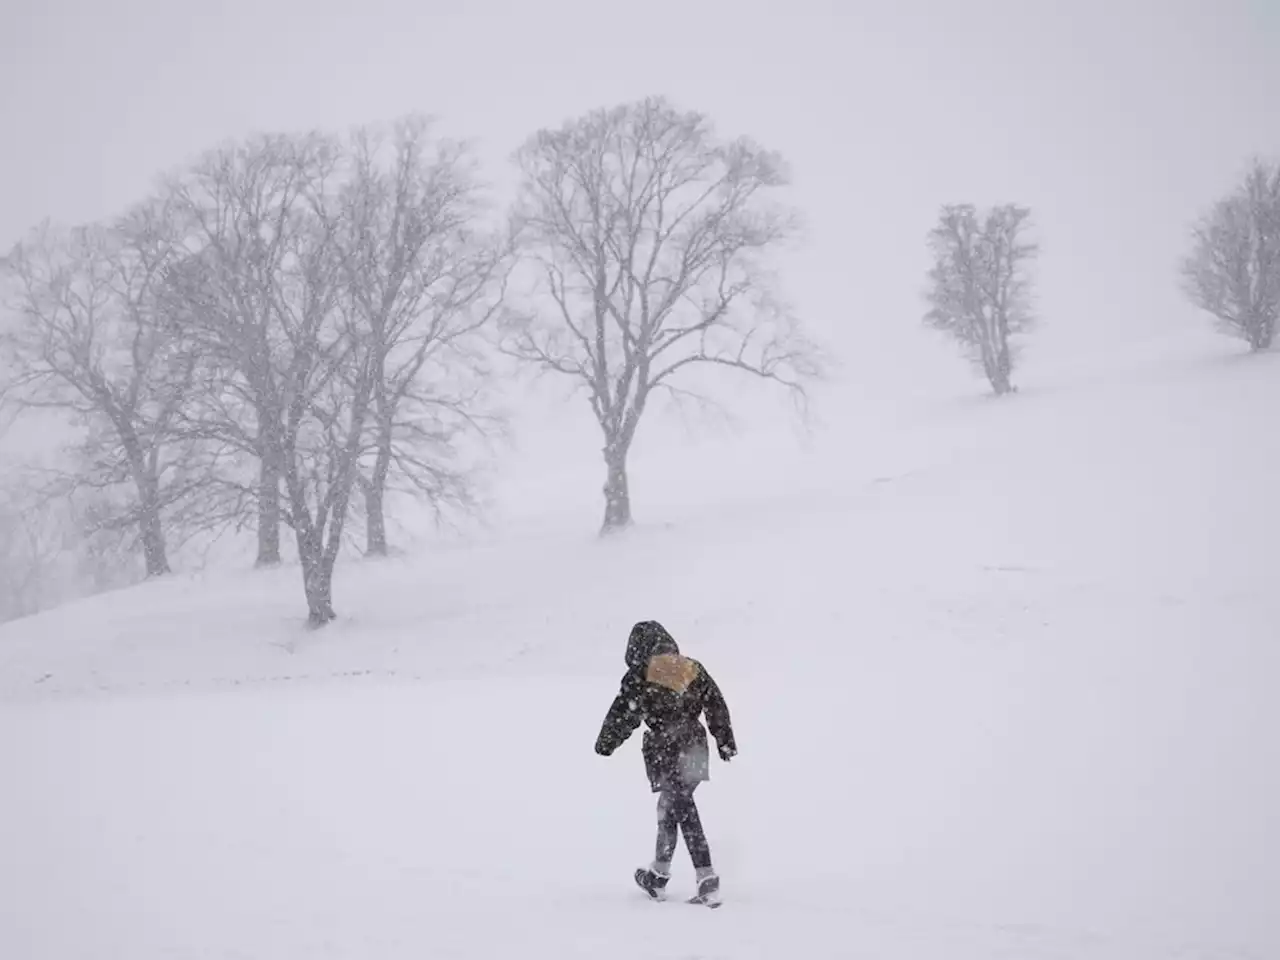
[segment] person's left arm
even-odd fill
[[[721,758],[727,761],[737,754],[737,748],[728,706],[721,690],[710,674],[703,668],[704,681],[703,706],[707,721],[708,729],[716,741]]]

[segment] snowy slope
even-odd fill
[[[1191,357],[1043,383],[1010,401],[922,405],[892,430],[827,445],[782,482],[804,496],[768,496],[748,483],[716,506],[655,496],[645,526],[612,543],[553,523],[404,561],[347,565],[337,586],[341,623],[316,635],[299,630],[296,570],[177,577],[0,628],[0,956],[20,958],[632,958],[863,957],[893,960],[1268,958],[1280,955],[1280,700],[1280,598],[1277,594],[1280,358]],[[698,795],[730,903],[719,913],[641,901],[628,876],[650,853],[654,817],[634,742],[606,762],[590,746],[617,679],[627,627],[640,617],[658,617],[715,672],[731,701],[743,754]],[[681,860],[674,884],[687,889],[691,872]]]

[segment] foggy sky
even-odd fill
[[[724,134],[748,133],[787,157],[807,225],[804,243],[784,263],[785,294],[844,363],[841,388],[858,397],[898,381],[923,350],[956,385],[970,384],[971,373],[919,325],[926,233],[940,203],[1018,201],[1032,206],[1041,244],[1038,303],[1045,325],[1028,360],[1066,350],[1089,353],[1107,337],[1134,338],[1204,323],[1180,297],[1175,271],[1191,219],[1234,181],[1251,155],[1280,151],[1280,5],[1269,0],[1008,2],[664,0],[621,6],[563,0],[439,3],[404,0],[267,0],[195,3],[166,0],[9,0],[0,50],[0,108],[6,147],[0,153],[0,241],[6,246],[45,215],[71,223],[107,216],[144,194],[155,176],[224,139],[268,129],[342,128],[420,110],[440,117],[442,133],[475,139],[493,181],[509,186],[508,154],[530,133],[593,108],[658,93],[710,114]]]

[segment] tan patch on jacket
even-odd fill
[[[698,665],[693,661],[677,654],[659,654],[649,660],[646,675],[646,680],[672,690],[678,694],[684,694],[698,676]]]

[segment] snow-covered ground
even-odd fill
[[[599,543],[588,525],[534,520],[478,543],[445,545],[410,559],[343,566],[336,591],[342,621],[319,634],[302,631],[296,570],[183,576],[75,604],[0,629],[0,957],[18,960],[200,958],[635,958],[863,957],[878,960],[1268,960],[1280,955],[1280,514],[1280,359],[1179,352],[1158,362],[1049,379],[1005,402],[922,403],[877,434],[852,416],[847,439],[727,490],[707,458],[636,504],[646,523],[626,537]],[[652,853],[653,811],[635,741],[607,761],[590,748],[618,678],[629,624],[656,616],[714,672],[730,701],[742,754],[698,794],[728,901],[721,912],[643,901],[629,874]],[[680,859],[673,885],[686,892],[692,872]]]

